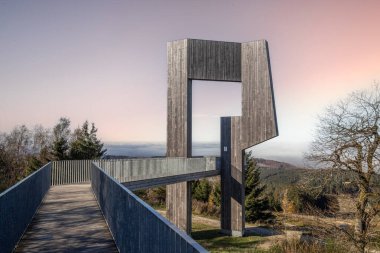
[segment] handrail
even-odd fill
[[[90,183],[91,177],[90,179],[90,175],[91,163],[95,160],[62,160],[58,161],[52,161],[52,177],[51,181],[52,185],[78,184],[79,183]]]
[[[92,188],[101,210],[107,222],[116,244],[120,252],[193,252],[208,252],[188,235],[162,216],[155,210],[143,201],[99,167],[93,162],[91,170],[91,179]]]

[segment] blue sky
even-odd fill
[[[322,113],[324,108],[354,90],[369,87],[374,80],[380,80],[380,31],[378,27],[380,20],[378,1],[316,1],[228,1],[224,0],[184,1],[36,1],[0,1],[0,86],[1,90],[0,109],[1,113],[0,132],[10,131],[16,125],[24,124],[32,126],[38,123],[51,128],[61,116],[70,117],[73,127],[79,126],[84,120],[95,122],[102,140],[106,142],[166,142],[166,95],[167,91],[166,42],[184,38],[192,38],[242,42],[266,38],[269,44],[280,136],[255,148],[255,155],[265,157],[296,157],[299,161],[312,138],[318,113]],[[239,88],[224,83],[217,94],[212,84],[198,84],[194,87],[194,136],[196,141],[218,141],[218,116],[239,113]]]

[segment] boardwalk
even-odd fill
[[[29,227],[16,248],[15,252],[114,252],[118,252],[113,239],[106,224],[95,199],[89,184],[84,184],[80,185],[75,185],[55,186],[51,187],[38,211]]]

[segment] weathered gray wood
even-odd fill
[[[191,94],[191,81],[188,80],[187,69],[187,40],[169,42],[167,46],[168,74],[168,82],[167,125],[167,157],[191,157],[191,102],[192,101]]]
[[[224,233],[235,236],[240,236],[244,235],[245,222],[244,201],[244,183],[243,158],[244,152],[241,148],[241,117],[223,117],[221,120],[221,158],[222,162],[221,181],[221,188],[222,192],[221,197],[221,228]]]
[[[230,163],[227,174],[222,172],[222,181],[226,179],[224,190],[234,189],[226,193],[232,196],[231,202],[225,205],[231,205],[233,212],[228,212],[229,208],[223,208],[222,223],[225,227],[229,227],[235,234],[244,232],[244,208],[240,206],[244,203],[244,193],[241,189],[244,182],[242,162],[243,158],[242,151],[245,149],[274,137],[278,135],[268,48],[266,40],[242,43],[187,39],[168,43],[168,133],[167,156],[191,157],[191,83],[192,79],[223,81],[242,81],[242,118],[231,118],[230,138],[232,151],[230,160],[225,159],[224,166]],[[186,194],[180,191],[187,191],[188,187],[184,186],[174,186],[167,187],[168,217],[176,222],[181,219],[180,215],[186,217],[186,212],[182,205],[190,205]],[[231,179],[223,178],[231,172]],[[181,224],[181,228],[187,224]]]
[[[168,115],[167,126],[167,157],[191,157],[191,110],[192,92],[191,81],[188,77],[187,67],[188,57],[187,39],[178,41],[169,42],[167,46],[168,74],[168,98],[167,111]],[[167,208],[167,218],[180,228],[189,233],[191,232],[191,182],[185,182],[167,186],[166,202]]]
[[[167,157],[191,157],[191,146],[192,138],[191,134],[192,106],[192,88],[191,79],[234,81],[241,81],[241,48],[240,43],[211,41],[203,40],[187,39],[168,43],[168,112],[167,135]],[[191,192],[184,192],[191,188],[189,183],[176,184],[167,186],[167,198],[166,196],[168,218],[181,228],[190,233],[191,229]]]
[[[166,199],[167,215],[168,219],[181,229],[185,231],[189,234],[191,233],[191,200],[192,202],[191,195],[191,182],[183,182],[185,183],[180,183],[169,185],[167,187]]]
[[[51,187],[38,211],[28,229],[17,246],[15,252],[93,252],[118,252],[112,237],[100,211],[89,184],[79,184],[73,185],[55,186]]]
[[[234,42],[213,41],[207,40],[187,39],[188,53],[188,64],[187,66],[189,79],[223,81],[230,81],[241,82],[241,44]]]
[[[242,149],[248,148],[277,136],[278,132],[276,116],[273,92],[272,78],[270,66],[268,44],[264,39],[257,41],[242,43],[242,70],[241,74],[242,78],[242,137]]]
[[[232,183],[231,188],[232,188],[231,199],[231,228],[233,236],[243,236],[245,227],[244,196],[244,182],[243,159],[243,155],[244,151],[241,147],[242,139],[241,128],[242,122],[241,117],[231,117],[231,179]]]

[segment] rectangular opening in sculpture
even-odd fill
[[[220,156],[220,117],[227,116],[241,116],[241,82],[202,81],[198,80],[193,80],[192,83],[192,156]]]

